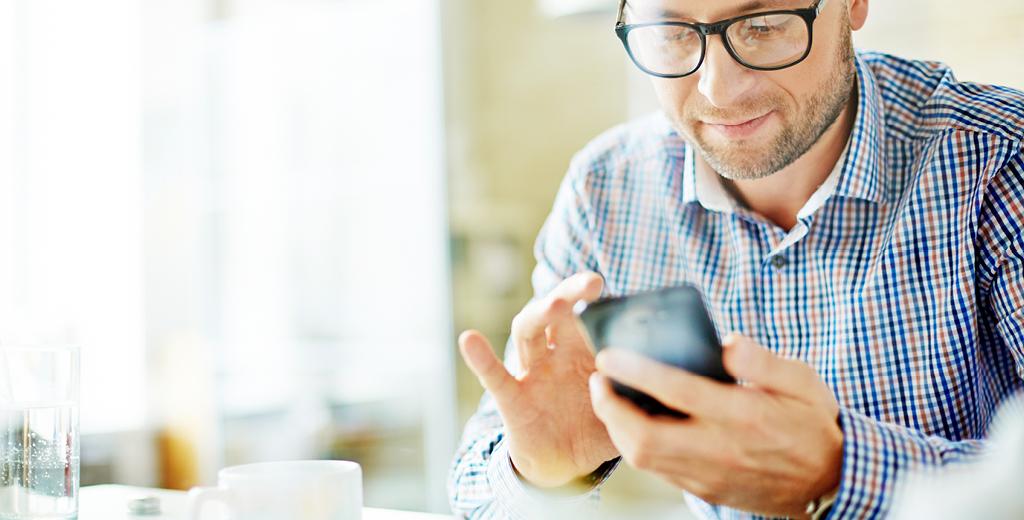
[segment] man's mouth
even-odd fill
[[[751,119],[727,121],[728,120],[712,121],[701,121],[704,125],[719,133],[723,136],[730,139],[740,139],[752,136],[770,117],[775,111],[770,111],[762,115]]]

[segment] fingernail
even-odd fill
[[[722,341],[722,345],[726,347],[730,347],[734,345],[740,339],[740,335],[734,331],[729,331],[724,337]]]
[[[607,375],[614,378],[616,375],[627,376],[635,371],[636,364],[634,354],[621,349],[609,348],[602,351],[599,355],[596,364],[603,374]]]
[[[577,301],[573,306],[573,314],[578,315],[582,313],[586,309],[587,305],[586,301],[581,299]]]
[[[737,337],[737,341],[732,346],[730,355],[734,365],[740,368],[744,368],[749,362],[750,355],[749,350],[743,347],[743,341]]]

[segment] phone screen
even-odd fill
[[[596,351],[610,346],[632,350],[663,363],[724,382],[735,382],[722,366],[720,341],[699,289],[692,285],[688,284],[627,296],[599,300],[588,305],[579,315]],[[631,399],[648,413],[682,416],[686,415],[670,409],[645,394],[614,382],[617,392]]]

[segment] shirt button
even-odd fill
[[[782,255],[776,255],[771,257],[770,261],[773,266],[777,269],[782,269],[788,264],[788,260]]]

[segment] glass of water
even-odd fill
[[[24,347],[0,346],[0,520],[64,520],[77,518],[79,478],[79,433],[78,429],[79,353],[75,347]]]

